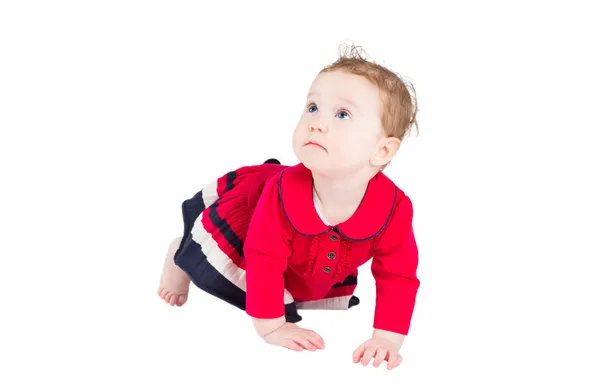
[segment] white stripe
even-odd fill
[[[349,309],[349,301],[352,295],[346,295],[348,296],[343,296],[327,298],[319,300],[300,302],[296,304],[297,309],[319,309],[336,310]]]
[[[202,190],[202,195],[205,207],[207,207],[211,205],[218,199],[217,190],[217,180],[213,180],[213,181],[206,185]]]
[[[238,266],[220,249],[217,243],[205,229],[202,224],[203,213],[201,213],[197,219],[191,231],[193,240],[201,246],[202,250],[206,256],[209,263],[222,275],[228,280],[241,289],[246,293],[246,271]],[[293,298],[287,289],[284,289],[284,304],[288,304],[293,302]]]

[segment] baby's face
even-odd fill
[[[313,171],[329,174],[340,172],[352,172],[369,167],[369,159],[378,151],[378,142],[383,136],[381,121],[381,101],[378,88],[364,77],[337,71],[319,74],[311,85],[304,110],[293,135],[293,149],[300,162]]]

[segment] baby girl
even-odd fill
[[[324,348],[324,340],[316,332],[299,327],[300,309],[348,309],[359,304],[359,299],[354,295],[359,267],[369,261],[376,286],[376,295],[372,337],[357,347],[353,354],[353,362],[368,365],[371,360],[376,367],[386,360],[388,370],[397,367],[401,361],[400,349],[409,330],[420,282],[417,277],[418,251],[412,226],[413,210],[411,200],[382,171],[396,155],[402,141],[416,122],[416,100],[411,93],[412,88],[393,72],[363,58],[354,48],[318,73],[311,85],[304,110],[292,136],[293,149],[299,163],[291,166],[281,165],[276,159],[269,159],[262,164],[243,166],[224,175],[206,186],[182,204],[184,233],[170,244],[157,293],[167,304],[181,306],[186,302],[190,283],[245,312],[252,320],[257,333],[268,343],[295,350],[314,350]]]

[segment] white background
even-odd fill
[[[346,383],[465,384],[598,383],[598,270],[599,190],[598,186],[599,74],[597,12],[583,2],[396,2],[257,2],[59,1],[4,1],[0,7],[1,291],[2,295],[0,383],[107,383],[124,384],[235,383],[255,379],[264,384]],[[402,350],[405,362],[393,371],[351,364],[351,352],[371,334],[374,289],[368,263],[361,271],[358,293],[362,305],[347,312],[305,312],[303,325],[322,333],[328,347],[323,351],[298,353],[267,345],[255,337],[245,314],[192,288],[189,302],[182,308],[167,307],[155,294],[167,244],[183,230],[179,204],[210,180],[241,165],[259,163],[272,156],[294,164],[290,135],[301,113],[306,91],[319,69],[336,59],[338,46],[348,39],[363,47],[371,59],[385,64],[414,84],[418,95],[420,134],[409,137],[387,174],[412,198],[415,208],[414,224],[420,248],[419,276],[422,282],[411,330]]]

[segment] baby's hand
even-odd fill
[[[364,366],[368,365],[371,359],[374,358],[373,366],[378,367],[384,360],[388,362],[387,369],[390,370],[400,365],[402,357],[399,353],[399,346],[395,344],[387,339],[382,337],[374,336],[356,349],[353,354],[353,362],[358,364],[359,360]]]
[[[293,323],[286,323],[274,331],[265,336],[264,339],[269,344],[281,346],[297,351],[307,350],[314,351],[324,348],[324,342],[321,336],[311,330],[301,328]]]

